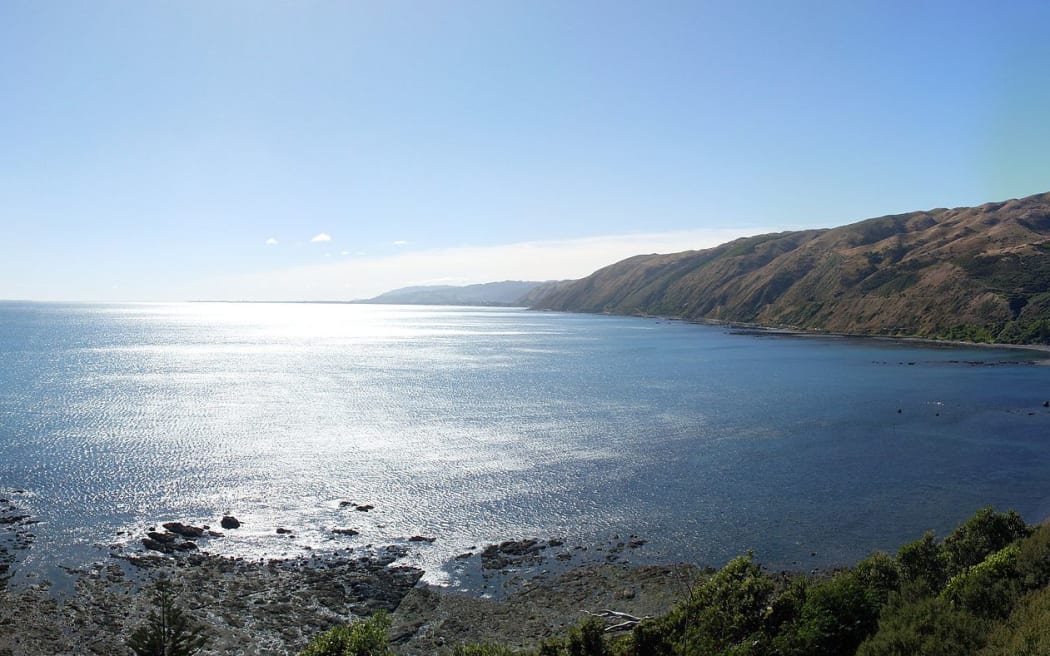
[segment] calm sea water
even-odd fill
[[[295,304],[175,304],[85,305],[0,303],[0,489],[26,488],[25,502],[40,521],[21,575],[105,558],[105,547],[162,520],[215,523],[227,511],[245,522],[212,550],[273,556],[400,541],[416,533],[438,538],[433,544],[414,545],[411,559],[428,568],[434,581],[449,558],[471,547],[512,537],[557,537],[593,544],[631,533],[650,540],[633,559],[718,564],[749,548],[771,566],[803,568],[841,564],[878,548],[891,550],[931,528],[944,532],[984,504],[1017,509],[1031,522],[1050,516],[1050,410],[1050,367],[1028,365],[1032,352],[950,348],[874,340],[734,334],[725,328],[656,320],[496,309]],[[338,508],[341,499],[376,505],[370,514]],[[360,537],[332,536],[332,527],[355,527]],[[278,525],[296,530],[295,541],[273,533]]]

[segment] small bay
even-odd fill
[[[719,563],[750,548],[772,568],[805,569],[846,564],[876,549],[892,550],[930,528],[944,533],[984,504],[1017,509],[1031,523],[1050,514],[1050,368],[1031,364],[1039,353],[889,340],[780,335],[654,319],[536,312],[517,309],[304,304],[48,304],[0,302],[0,489],[26,491],[20,500],[40,523],[17,575],[48,575],[59,565],[74,567],[106,556],[109,544],[132,544],[145,528],[169,520],[216,524],[223,513],[235,514],[244,525],[209,548],[241,556],[280,556],[402,541],[415,534],[434,537],[434,543],[414,543],[410,556],[438,583],[452,580],[442,570],[456,554],[499,540],[534,536],[594,545],[636,534],[648,542],[629,554],[634,561]],[[375,505],[367,514],[339,506],[341,500]],[[332,534],[338,527],[354,527],[359,536]],[[296,539],[274,534],[277,527],[289,527]]]

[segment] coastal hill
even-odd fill
[[[374,304],[439,305],[506,306],[527,306],[533,301],[534,295],[556,283],[529,281],[504,281],[462,286],[445,285],[404,287],[383,293],[373,298],[355,302]]]
[[[873,218],[837,228],[775,233],[743,238],[706,250],[635,256],[608,266],[580,280],[542,290],[531,302],[535,309],[653,315],[860,334],[903,335],[1013,343],[1050,342],[1050,192],[971,208],[937,209]]]

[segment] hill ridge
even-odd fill
[[[372,298],[356,301],[357,303],[376,304],[440,305],[494,306],[527,306],[539,294],[558,283],[551,281],[542,281],[505,280],[501,281],[464,285],[415,285],[391,290]]]

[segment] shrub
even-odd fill
[[[348,626],[336,627],[317,637],[301,652],[300,656],[392,656],[393,654],[388,645],[388,631],[390,624],[390,618],[385,612],[379,612],[369,619],[357,621]]]
[[[869,587],[856,571],[845,571],[830,579],[811,586],[798,620],[785,637],[785,643],[792,653],[812,655],[824,654],[835,655],[852,653],[861,642],[876,629],[884,593],[881,589]]]
[[[568,650],[569,656],[606,656],[604,636],[605,624],[601,619],[594,617],[586,617],[570,631],[568,641]]]
[[[1020,542],[1017,566],[1019,581],[1024,590],[1030,590],[1042,587],[1050,583],[1050,526],[1040,526],[1030,536]]]
[[[866,588],[873,597],[878,599],[880,605],[885,604],[890,593],[898,590],[901,582],[900,572],[893,558],[882,552],[877,552],[859,562],[853,569],[854,574],[862,585]]]
[[[548,639],[542,642],[537,652],[537,656],[562,656],[563,652],[561,641]]]
[[[1050,588],[1044,588],[1025,597],[1017,606],[1006,621],[996,627],[989,633],[987,646],[980,652],[982,656],[1041,656],[1050,653]]]
[[[774,588],[773,582],[761,572],[759,566],[754,563],[752,553],[732,560],[709,579],[695,588],[689,600],[672,612],[670,629],[683,638],[681,651],[688,654],[715,654],[726,651],[738,644],[763,641],[762,630],[769,616],[771,596]]]
[[[964,656],[974,653],[983,643],[984,628],[980,620],[964,610],[952,606],[947,600],[937,597],[925,597],[908,603],[900,593],[893,593],[880,619],[877,632],[859,646],[856,656]]]
[[[923,584],[931,593],[939,592],[947,580],[945,557],[941,546],[936,542],[933,531],[927,531],[922,538],[904,545],[898,552],[896,560],[902,582]]]
[[[152,609],[145,624],[136,629],[129,638],[128,647],[138,656],[192,656],[202,649],[207,640],[202,627],[193,623],[175,603],[175,595],[172,585],[165,579],[161,579],[156,582]]]
[[[633,656],[668,656],[673,653],[673,646],[675,639],[668,627],[668,622],[664,620],[645,620],[635,626],[631,633],[629,646],[627,652]]]
[[[1029,535],[1029,529],[1019,514],[1012,510],[1004,513],[997,513],[989,506],[980,510],[945,539],[943,546],[949,577],[957,575],[965,569],[981,562],[990,554],[1000,550],[1016,540]]]
[[[980,563],[953,577],[945,587],[941,595],[945,599],[981,617],[1005,617],[1010,611],[1019,595],[1016,566],[1020,548],[1018,544],[1013,544],[990,555]]]
[[[811,582],[807,577],[799,576],[793,580],[772,599],[766,625],[774,633],[795,620],[800,616],[806,601]]]
[[[586,617],[569,630],[568,637],[548,639],[542,642],[537,652],[537,656],[611,656],[604,634],[606,625],[602,620],[596,617]],[[628,651],[630,641],[627,639]],[[619,652],[623,652],[622,647]]]

